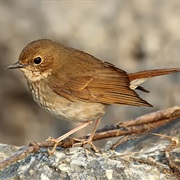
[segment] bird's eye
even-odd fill
[[[34,64],[38,65],[39,64],[40,64],[42,60],[41,57],[36,57],[34,60]]]

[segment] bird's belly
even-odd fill
[[[85,104],[84,102],[80,101],[72,102],[64,98],[59,97],[61,98],[55,102],[46,102],[45,108],[49,113],[58,118],[70,121],[77,122],[83,122],[91,120],[94,120],[100,117],[104,114],[104,109],[105,107],[100,104],[95,103],[97,104],[91,103]],[[50,107],[51,105],[51,109]],[[59,102],[60,101],[62,102]]]
[[[77,100],[75,101],[71,101],[55,93],[48,87],[42,84],[38,86],[39,85],[34,86],[33,84],[29,84],[34,100],[42,107],[52,115],[58,118],[74,122],[83,122],[87,121],[94,120],[100,117],[105,113],[105,108],[107,107],[103,104],[99,103],[90,103],[82,101]]]

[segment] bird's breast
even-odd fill
[[[53,92],[45,82],[41,81],[38,81],[34,82],[28,82],[28,84],[34,99],[37,103],[38,105],[42,107],[52,115],[58,118],[74,122],[83,122],[91,120],[94,120],[100,117],[105,113],[105,108],[107,107],[103,104],[99,103],[90,103],[78,100],[74,101],[73,102]]]

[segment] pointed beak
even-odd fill
[[[17,62],[13,64],[8,66],[6,69],[10,69],[23,68],[27,66],[26,64],[21,64],[18,62]]]

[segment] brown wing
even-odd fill
[[[106,104],[121,104],[137,106],[152,106],[147,102],[139,97],[137,93],[130,89],[130,81],[127,74],[123,71],[119,69],[108,63],[102,63],[102,65],[98,67],[92,71],[87,68],[83,69],[85,73],[73,73],[73,76],[66,78],[65,75],[52,80],[49,84],[50,88],[56,93],[72,101],[78,100],[92,102],[100,102]]]

